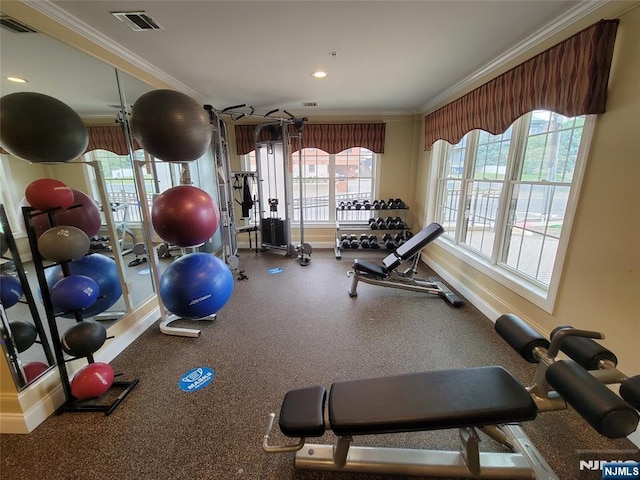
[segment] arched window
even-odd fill
[[[360,147],[353,147],[336,154],[330,154],[323,150],[316,148],[302,148],[302,186],[305,223],[335,223],[335,211],[340,202],[358,200],[373,200],[378,186],[377,174],[379,159],[379,155],[366,148]],[[300,179],[297,153],[293,153],[293,203],[294,221],[299,221],[300,203]],[[255,150],[244,156],[244,169],[252,171],[256,170]]]

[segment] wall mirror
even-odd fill
[[[33,181],[42,178],[57,179],[92,199],[100,212],[101,227],[91,238],[91,252],[114,260],[116,276],[107,281],[118,283],[122,292],[107,309],[89,318],[105,323],[106,328],[154,294],[149,268],[143,260],[145,256],[143,231],[141,227],[140,200],[133,177],[133,165],[122,123],[136,99],[151,89],[148,85],[78,50],[18,22],[18,28],[6,28],[4,21],[0,33],[0,69],[2,73],[0,97],[21,91],[41,93],[64,102],[78,113],[90,131],[90,144],[86,154],[74,161],[62,164],[26,162],[2,151],[0,155],[0,201],[7,216],[1,228],[12,233],[16,246],[16,252],[3,252],[2,274],[19,280],[15,265],[19,262],[24,268],[33,299],[23,297],[20,302],[4,310],[8,323],[19,321],[35,324],[34,312],[38,312],[45,327],[45,336],[50,335],[32,261],[32,254],[24,228],[21,207],[25,199],[25,189]],[[51,366],[52,360],[45,355],[46,339],[39,338],[32,346],[17,353],[18,363],[24,366],[34,361]],[[58,331],[63,332],[76,322],[72,315],[69,319],[58,316]],[[14,375],[18,389],[24,388],[35,376]],[[149,185],[157,183],[153,170],[148,168]],[[25,81],[14,82],[7,78],[12,76]],[[110,222],[115,229],[106,228]],[[145,156],[141,151],[133,154]]]

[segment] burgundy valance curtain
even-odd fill
[[[336,154],[351,147],[364,147],[376,153],[384,153],[386,123],[356,123],[352,124],[304,124],[302,130],[303,147],[317,148],[332,154]],[[255,149],[254,132],[256,125],[235,125],[237,155],[247,154]],[[265,137],[263,141],[269,139]]]
[[[87,127],[89,139],[88,147],[84,153],[94,150],[105,150],[110,151],[119,155],[128,155],[128,149],[123,128],[118,124],[113,126],[91,126]],[[134,139],[134,149],[139,148]],[[0,148],[0,153],[7,153],[4,150]]]
[[[529,112],[538,109],[550,110],[570,117],[586,114],[597,114],[605,112],[606,92],[619,19],[601,21],[587,28],[494,79],[471,92],[425,117],[425,150],[429,150],[436,140],[443,139],[452,144],[458,143],[466,133],[477,128],[496,134],[504,132],[516,119]]]
[[[113,126],[91,126],[87,127],[89,138],[89,143],[86,152],[94,150],[106,150],[114,153],[118,155],[128,155],[129,151],[127,145],[125,133],[121,125],[115,125]],[[134,139],[134,149],[139,148]]]

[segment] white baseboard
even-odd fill
[[[457,278],[451,275],[437,262],[423,253],[420,258],[441,277],[446,283],[459,292],[474,306],[479,309],[482,313],[495,323],[498,317],[504,313],[510,313],[519,314],[513,307],[496,297],[469,278],[463,276],[463,280],[474,286],[473,290]],[[494,298],[498,304],[502,304],[501,311],[498,311],[475,293],[474,290],[482,291],[486,294]],[[626,438],[640,448],[640,428]],[[539,331],[544,334],[548,335],[551,333],[537,325],[532,325]]]
[[[323,242],[306,242],[311,244],[312,248],[323,249],[332,249],[335,245],[335,241],[327,241]],[[255,250],[255,243],[252,244],[250,249],[249,242],[237,242],[238,249],[247,250]],[[299,239],[293,242],[292,242],[294,246],[299,244]]]
[[[477,308],[492,321],[495,322],[499,316],[507,310],[499,312],[471,289],[464,283],[457,278],[449,274],[446,269],[432,258],[427,256],[424,252],[421,255],[421,260],[437,273],[447,284],[457,291]]]
[[[18,402],[23,405],[33,405],[20,413],[10,413],[0,412],[0,433],[7,434],[27,434],[31,432],[57,410],[66,401],[57,368],[53,368],[32,385],[18,394]],[[159,307],[154,307],[150,312],[138,319],[131,317],[122,319],[109,329],[109,335],[114,334],[113,329],[118,331],[114,339],[110,340],[94,357],[95,361],[107,362],[111,361],[126,348],[141,334],[159,319]],[[85,364],[76,361],[73,369],[69,368],[69,376],[71,376]]]

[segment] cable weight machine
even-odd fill
[[[274,117],[281,110],[275,109],[263,115],[256,114],[253,107],[245,104],[228,107],[218,113],[228,115],[235,121],[247,116],[257,116],[270,120],[256,126],[254,132],[258,193],[257,201],[262,250],[277,250],[284,251],[286,256],[297,256],[300,265],[307,266],[311,260],[312,246],[304,240],[303,178],[302,143],[302,127],[307,118],[297,118],[285,110],[282,111],[287,117]],[[294,148],[297,152],[300,202],[299,214],[300,242],[297,246],[292,245],[291,224],[294,218],[293,197],[293,163]],[[246,108],[245,112],[239,111]]]
[[[204,105],[204,109],[208,112],[213,131],[212,140],[212,149],[216,162],[219,199],[221,243],[223,259],[231,269],[239,273],[241,280],[244,275],[237,270],[239,266],[236,224],[233,201],[233,187],[231,181],[231,174],[230,157],[228,143],[227,127],[225,122],[218,114],[211,105]]]

